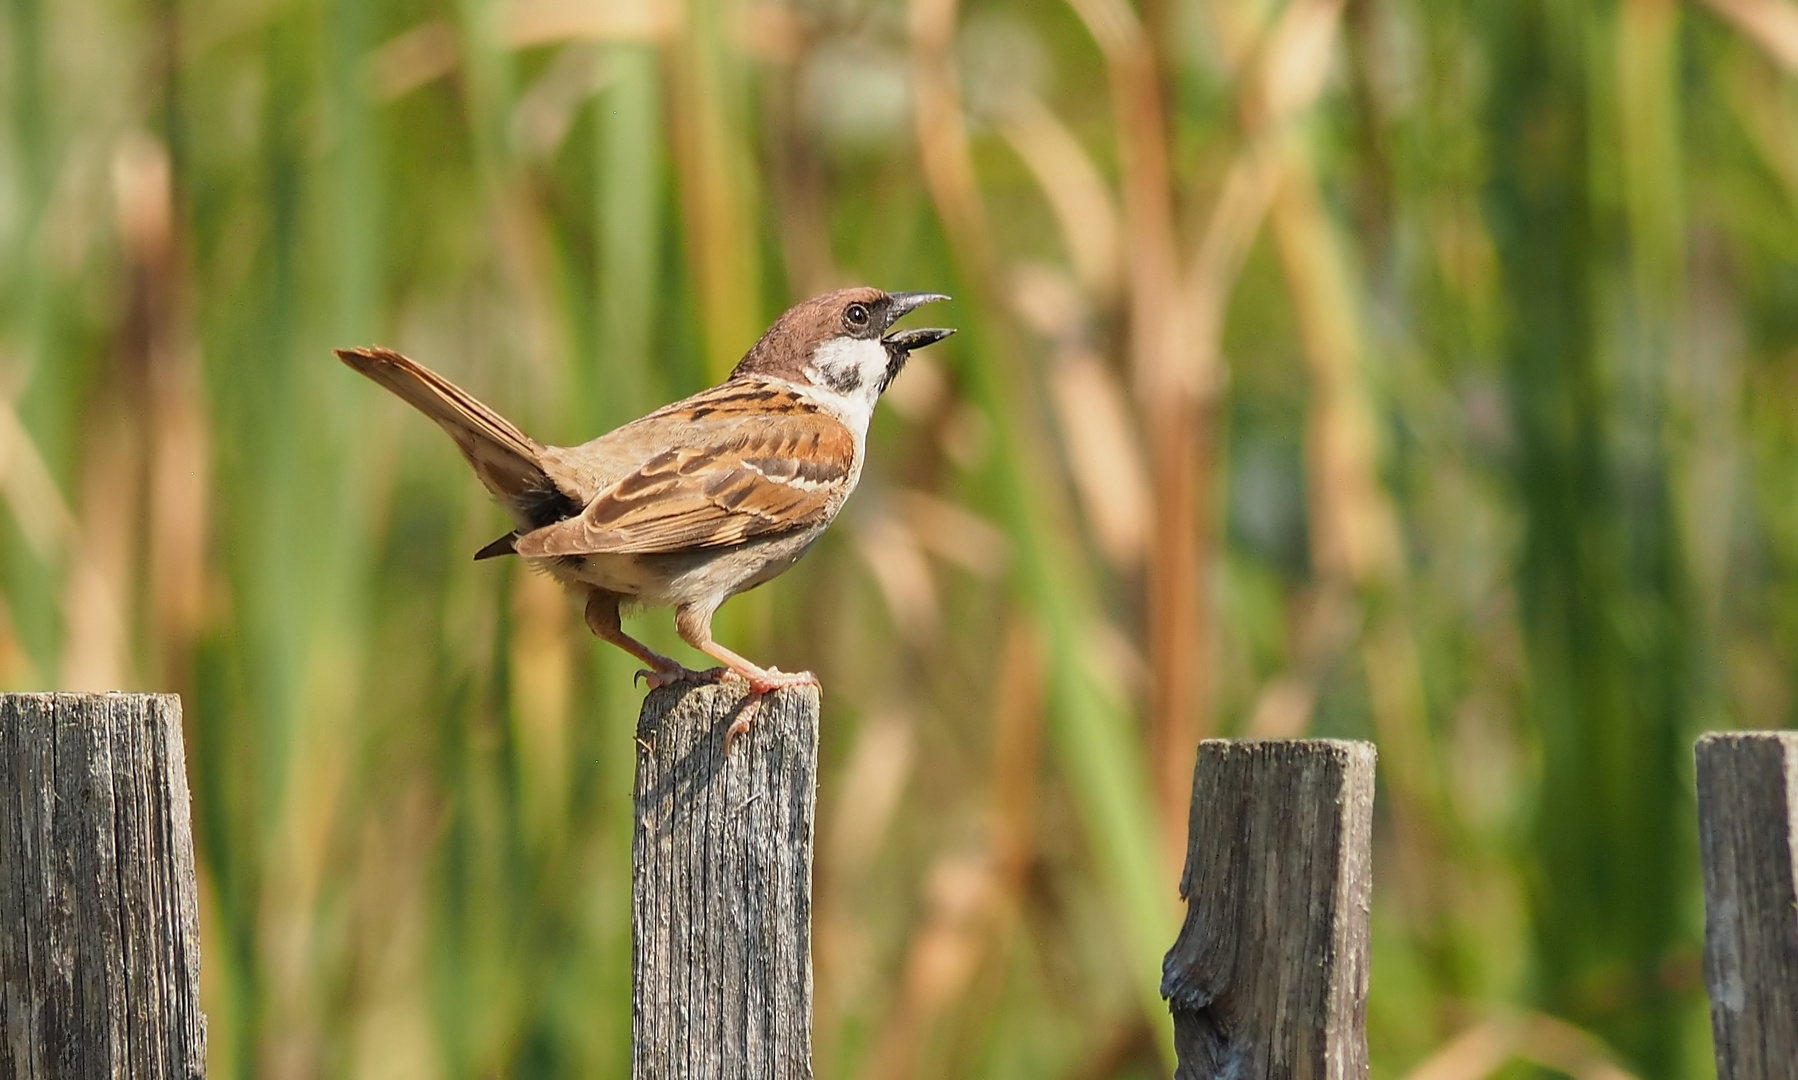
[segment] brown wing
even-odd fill
[[[649,553],[735,544],[750,538],[814,524],[833,511],[856,466],[853,434],[839,421],[821,412],[768,413],[730,410],[686,426],[692,441],[657,453],[635,470],[598,494],[580,516],[529,533],[516,540],[517,553],[530,557],[612,553]]]

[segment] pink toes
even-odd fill
[[[744,676],[750,687],[757,695],[788,687],[805,685],[816,686],[820,685],[819,680],[815,674],[810,672],[784,673],[777,669],[769,668],[757,675]]]
[[[714,668],[701,671],[697,671],[678,665],[665,669],[640,669],[634,678],[641,679],[651,691],[679,683],[705,684],[718,682],[732,674],[721,668]]]
[[[774,669],[767,669],[756,674],[728,672],[725,677],[741,679],[748,683],[751,693],[725,733],[725,752],[728,757],[736,737],[747,734],[758,713],[765,694],[784,688],[804,685],[819,686],[819,681],[815,674],[808,672],[784,673]]]

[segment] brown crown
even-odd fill
[[[781,315],[734,368],[731,376],[757,375],[796,379],[802,376],[804,366],[818,345],[845,333],[844,314],[849,305],[858,302],[877,309],[887,300],[887,293],[872,287],[863,286],[836,290],[800,302]]]

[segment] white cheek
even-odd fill
[[[877,340],[851,340],[837,339],[819,347],[813,355],[810,377],[815,387],[833,400],[845,415],[844,419],[859,434],[865,431],[885,377],[888,359],[886,347]],[[845,394],[832,383],[853,383],[857,388]],[[841,378],[852,373],[853,378]]]

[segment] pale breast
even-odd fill
[[[529,560],[565,583],[591,585],[635,600],[651,607],[708,603],[715,606],[731,596],[771,580],[794,564],[824,532],[824,523],[816,527],[758,538],[732,546],[673,552],[596,554]]]

